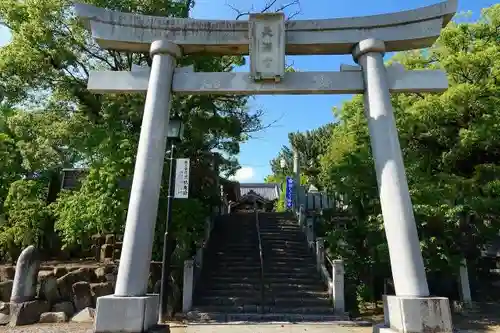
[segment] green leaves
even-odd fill
[[[475,23],[451,24],[445,28],[436,44],[430,49],[398,53],[389,62],[399,62],[409,69],[445,69],[451,86],[443,94],[393,94],[392,99],[417,226],[426,267],[429,273],[444,272],[458,272],[461,259],[465,257],[471,265],[480,258],[480,249],[497,236],[500,225],[499,193],[500,151],[500,113],[498,107],[500,100],[500,4],[484,10],[481,19]],[[324,221],[330,254],[345,258],[347,276],[350,283],[361,287],[353,291],[362,299],[374,298],[378,280],[390,277],[387,245],[385,238],[367,124],[364,114],[363,97],[356,96],[338,108],[333,108],[337,121],[324,140],[312,139],[314,131],[290,135],[290,141],[306,156],[319,156],[318,186],[332,194],[342,194],[352,220],[344,229],[340,230]],[[283,148],[279,157],[286,156],[287,150]],[[271,162],[274,171],[278,159]]]
[[[120,186],[132,179],[145,99],[144,94],[117,94],[99,95],[90,93],[86,88],[89,72],[93,70],[130,70],[132,65],[151,66],[149,53],[133,53],[103,50],[93,41],[89,33],[74,16],[71,0],[31,0],[23,1],[7,0],[0,3],[0,19],[12,32],[12,42],[0,49],[0,86],[2,90],[0,109],[0,217],[9,228],[23,222],[21,206],[11,205],[8,212],[2,207],[8,193],[20,189],[13,185],[25,177],[40,177],[59,172],[61,168],[88,167],[88,173],[80,188],[70,192],[61,193],[45,212],[51,219],[65,246],[88,246],[91,234],[101,232],[122,233],[125,222],[129,190]],[[218,204],[219,189],[215,187],[217,175],[212,169],[211,150],[221,151],[218,162],[222,171],[228,175],[235,172],[239,165],[235,155],[239,153],[239,144],[261,128],[261,111],[252,112],[247,106],[247,96],[173,96],[171,113],[181,117],[186,125],[185,140],[176,146],[177,157],[191,157],[191,199],[180,204],[173,227],[178,237],[178,247],[184,249],[191,246],[192,239],[197,240],[209,207]],[[194,1],[120,0],[93,0],[86,3],[116,10],[168,17],[188,17]],[[244,63],[244,57],[218,57],[199,54],[186,56],[178,60],[178,66],[194,65],[196,71],[218,72],[230,71]],[[163,177],[158,220],[158,226],[165,223],[167,177]],[[21,244],[14,231],[6,231],[4,244],[13,249]],[[31,210],[26,210],[26,219],[32,219]],[[155,246],[160,247],[163,239],[159,237]]]
[[[11,259],[15,259],[19,248],[22,248],[32,244],[39,245],[45,231],[46,226],[49,217],[49,213],[46,207],[46,199],[47,193],[46,184],[41,180],[18,180],[11,184],[5,201],[4,208],[5,219],[0,226],[0,253],[4,256],[9,255]]]

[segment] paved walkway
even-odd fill
[[[190,325],[189,327],[181,328],[171,328],[171,333],[301,333],[305,332],[312,333],[372,333],[372,327],[348,327],[336,325],[320,324],[245,324],[243,325]]]

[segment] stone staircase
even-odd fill
[[[233,213],[215,227],[205,259],[200,282],[196,288],[193,301],[193,310],[188,315],[188,320],[205,322],[248,321],[332,321],[349,319],[343,314],[335,314],[324,283],[316,269],[314,257],[307,247],[305,236],[291,214],[269,213],[259,213],[259,224],[263,253],[263,275],[262,275],[257,227],[255,221],[255,213]]]
[[[290,214],[260,213],[259,217],[264,256],[264,281],[268,289],[266,295],[273,305],[269,309],[271,313],[292,313],[320,315],[325,314],[332,314],[333,310],[326,287],[317,270],[315,260],[308,247],[305,236],[296,221]]]
[[[261,286],[260,261],[257,231],[255,223],[255,215],[251,213],[236,213],[219,221],[213,230],[208,251],[204,259],[204,267],[200,281],[195,291],[193,302],[193,307],[207,313],[257,313],[260,305]]]

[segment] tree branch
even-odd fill
[[[289,15],[287,19],[289,20],[298,15],[301,11],[300,4],[300,0],[293,0],[287,3],[277,5],[278,0],[269,0],[262,9],[257,11],[253,9],[253,5],[249,10],[243,11],[228,3],[225,4],[232,9],[236,14],[235,20],[237,20],[245,16],[249,16],[251,13],[256,12],[265,13],[271,11],[274,6],[274,12],[282,12],[293,7],[299,7]]]

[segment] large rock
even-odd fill
[[[28,302],[34,300],[36,295],[38,273],[40,268],[39,251],[32,245],[30,245],[21,252],[16,265],[16,273],[13,281],[12,292],[10,299],[11,302],[17,303]]]
[[[0,302],[0,325],[5,325],[9,323],[10,321],[10,303],[2,302]]]
[[[54,276],[53,269],[49,270],[40,270],[38,273],[38,282],[40,282],[47,278],[48,277]]]
[[[13,280],[15,275],[15,267],[13,266],[4,266],[0,267],[0,281],[4,281]]]
[[[72,317],[71,321],[73,322],[84,323],[91,323],[94,321],[95,315],[95,309],[88,307],[82,310]]]
[[[99,267],[94,270],[94,273],[96,277],[96,281],[99,282],[106,282],[106,275],[109,274],[113,274],[115,270],[115,266],[113,265],[105,265]]]
[[[40,298],[47,300],[50,304],[54,304],[55,303],[59,300],[61,299],[61,295],[60,295],[57,283],[57,280],[55,276],[52,275],[45,278],[45,279],[41,281],[39,293]]]
[[[68,318],[65,312],[45,312],[40,315],[39,323],[62,323],[68,321]]]
[[[50,307],[47,301],[36,300],[30,301],[18,303],[10,303],[10,320],[9,325],[12,326],[30,325],[38,322],[41,314],[50,310]]]
[[[157,280],[154,284],[153,290],[152,292],[156,294],[160,294],[161,286],[161,280]]]
[[[0,301],[5,302],[9,302],[12,293],[13,281],[9,280],[9,281],[0,282]]]
[[[61,267],[61,266],[59,267],[55,267],[53,271],[55,277],[58,278],[59,278],[65,275],[69,272],[67,268],[65,267]]]
[[[109,234],[105,236],[105,244],[115,244],[115,236],[113,234]]]
[[[97,298],[103,296],[109,295],[114,293],[112,292],[114,292],[112,283],[108,282],[106,282],[102,283],[90,284],[91,291],[93,299],[93,304],[97,304]]]
[[[65,312],[68,318],[72,316],[75,312],[74,306],[72,302],[66,301],[64,302],[62,302],[54,304],[51,309],[52,312]]]
[[[90,285],[88,282],[81,281],[73,284],[72,288],[73,292],[73,304],[75,305],[76,311],[80,311],[88,307],[92,307],[93,301]]]
[[[105,244],[101,246],[100,261],[101,259],[101,261],[106,258],[113,258],[113,254],[114,246],[110,244]]]
[[[72,271],[61,277],[57,279],[57,284],[59,292],[61,299],[69,301],[73,301],[73,295],[72,286],[76,283],[82,281],[88,282],[94,280],[95,276],[93,269],[89,268],[82,268]]]
[[[100,261],[100,250],[105,241],[104,236],[102,236],[98,234],[92,236],[92,244],[91,249],[96,261]]]
[[[113,273],[108,273],[110,274],[106,274],[105,279],[106,277],[106,281],[111,283],[113,287],[113,289],[116,284],[117,275],[116,275]]]

